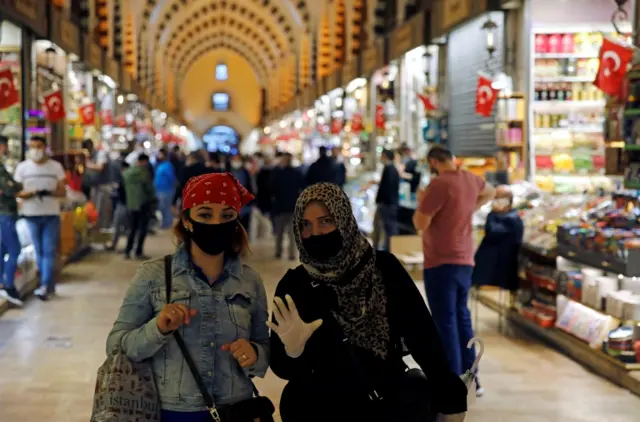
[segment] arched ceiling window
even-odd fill
[[[224,63],[218,63],[216,66],[215,74],[217,82],[218,81],[224,81],[228,80],[228,68],[226,64]]]

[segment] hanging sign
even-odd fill
[[[488,0],[442,0],[435,2],[434,12],[431,15],[431,38],[436,38],[446,34],[454,27],[486,12],[490,10],[498,10],[494,1],[488,2]]]
[[[48,2],[41,0],[0,0],[0,10],[5,17],[12,19],[15,23],[24,25],[30,28],[39,36],[44,37],[48,36],[48,28],[47,9],[49,6]]]
[[[493,81],[489,77],[479,73],[476,92],[476,113],[484,117],[488,117],[491,116],[492,110],[497,98],[498,91],[493,88]]]
[[[390,52],[390,59],[397,59],[410,50],[423,44],[423,38],[424,18],[421,14],[413,18],[403,25],[395,30],[391,35],[389,48]]]
[[[52,41],[68,53],[73,53],[77,55],[81,55],[81,48],[79,34],[79,28],[66,16],[64,11],[55,7],[51,8],[51,35]]]
[[[82,123],[86,126],[90,126],[95,124],[95,112],[96,108],[94,103],[90,103],[92,104],[87,104],[80,107],[78,113],[81,119]]]
[[[42,106],[46,117],[50,122],[55,123],[65,118],[66,117],[66,113],[63,100],[63,95],[61,90],[56,90],[48,93],[43,96]]]
[[[107,61],[106,72],[109,77],[118,85],[119,85],[119,81],[120,63],[116,59],[110,58]]]
[[[96,43],[88,40],[84,43],[84,56],[85,60],[90,67],[98,70],[103,73],[104,69],[104,50]]]
[[[359,76],[358,69],[358,59],[352,59],[345,63],[342,69],[342,83],[344,87]]]
[[[12,71],[10,67],[0,68],[0,111],[14,105],[20,101],[20,96],[18,90],[16,89],[15,82]]]
[[[609,38],[605,37],[599,55],[599,69],[593,84],[607,94],[612,96],[616,96],[620,93],[625,81],[628,66],[632,59],[634,49],[630,46],[624,45]]]
[[[378,53],[378,48],[375,44],[364,50],[362,57],[362,74],[368,75],[374,72],[378,67],[379,62]]]

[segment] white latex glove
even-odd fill
[[[296,358],[303,354],[306,343],[314,332],[322,325],[323,321],[319,319],[309,323],[305,323],[300,316],[293,300],[288,294],[285,297],[287,304],[279,297],[274,298],[274,312],[275,323],[268,321],[267,324],[273,331],[277,333],[285,347],[286,354],[292,358]]]

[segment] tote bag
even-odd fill
[[[152,370],[149,364],[145,362],[139,363],[132,361],[119,349],[109,355],[98,371],[96,384],[91,422],[159,422],[161,409],[157,389],[155,384]]]

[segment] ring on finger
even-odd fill
[[[242,354],[244,355],[241,355],[241,359],[244,360],[248,360],[248,356],[246,354]]]

